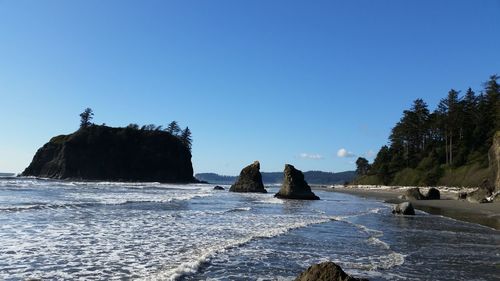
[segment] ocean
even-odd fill
[[[0,280],[23,280],[29,278],[38,278],[44,280],[292,280],[310,265],[324,261],[334,261],[350,274],[375,280],[498,280],[500,276],[500,232],[484,226],[459,221],[418,211],[415,217],[395,216],[391,214],[391,206],[382,202],[334,192],[314,191],[322,200],[316,201],[281,200],[273,197],[279,186],[270,186],[267,194],[251,194],[233,193],[213,190],[213,185],[203,184],[182,185],[150,183],[77,182],[24,178],[0,178]]]

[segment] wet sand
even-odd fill
[[[500,230],[500,202],[492,203],[471,203],[461,200],[455,200],[456,194],[441,191],[441,200],[409,200],[415,208],[431,214],[444,216],[463,221],[479,224]],[[344,193],[362,197],[375,199],[383,201],[387,203],[399,203],[405,201],[397,198],[405,192],[401,189],[382,189],[378,190],[374,189],[345,187],[326,188],[324,187],[312,187],[315,189],[319,189],[327,191]]]

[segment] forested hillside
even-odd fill
[[[496,131],[500,130],[500,88],[498,82],[499,76],[493,75],[483,86],[483,90],[477,94],[470,88],[463,92],[451,89],[445,98],[441,99],[436,109],[431,112],[423,99],[416,99],[408,110],[404,111],[400,120],[393,128],[389,139],[389,143],[381,148],[372,164],[362,158],[358,158],[358,178],[353,182],[359,184],[412,185],[435,185],[476,186],[481,184],[484,179],[488,177],[488,150],[492,143],[492,139]]]

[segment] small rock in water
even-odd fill
[[[316,264],[311,266],[305,271],[298,276],[294,281],[369,281],[366,279],[360,279],[350,276],[343,271],[341,267],[336,264],[332,262],[322,262],[324,263]]]
[[[439,200],[440,198],[440,192],[437,188],[431,187],[428,191],[425,197],[425,199],[430,200]]]
[[[415,215],[415,211],[411,203],[409,202],[404,202],[393,206],[392,214],[412,215]]]
[[[218,185],[213,188],[215,190],[226,190],[224,188]]]

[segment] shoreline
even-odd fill
[[[315,189],[331,192],[338,192],[366,198],[375,199],[386,203],[397,204],[406,201],[411,202],[414,208],[434,215],[439,215],[466,222],[478,224],[498,230],[500,230],[500,202],[486,203],[472,203],[462,200],[456,200],[453,192],[444,191],[440,190],[442,199],[438,200],[402,200],[397,197],[403,195],[405,189],[391,188],[392,189],[382,188],[378,189],[372,188],[346,187],[339,187],[331,188],[314,186]]]

